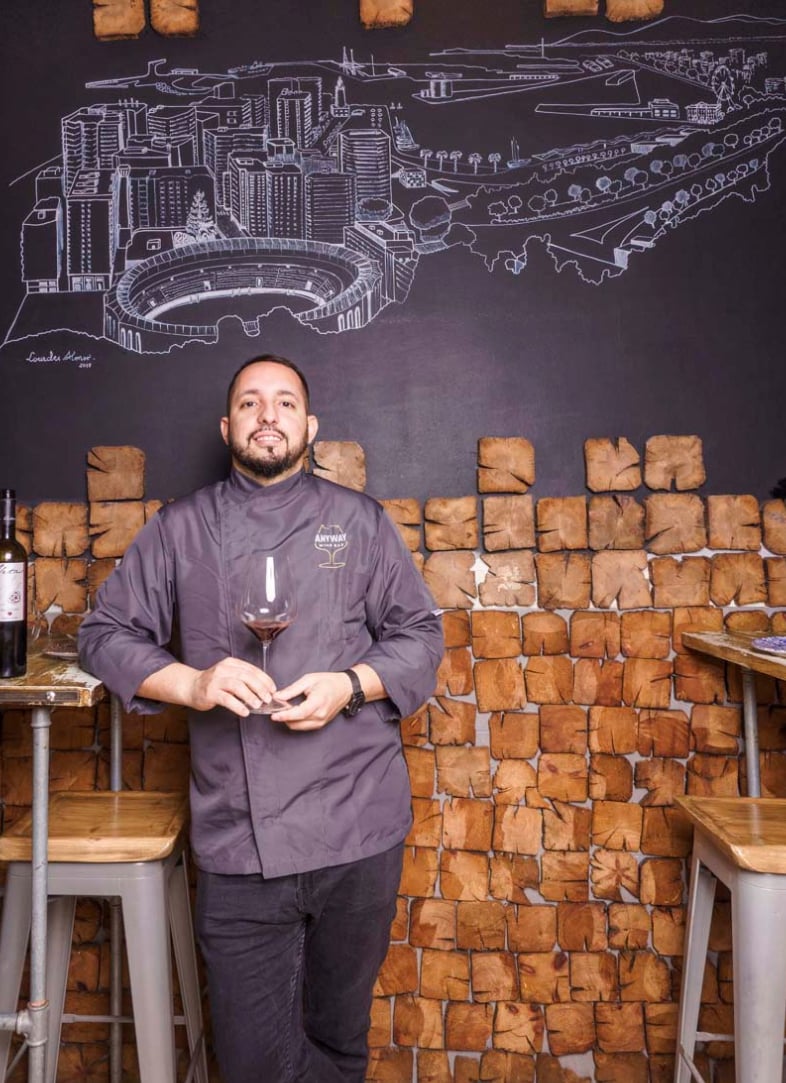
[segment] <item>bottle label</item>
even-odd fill
[[[25,621],[25,615],[24,609],[26,567],[24,563],[0,563],[0,622],[10,622]]]

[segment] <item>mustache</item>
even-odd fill
[[[285,434],[279,428],[274,425],[265,425],[260,427],[249,436],[249,440],[253,439],[258,435],[269,433],[273,433],[279,436],[283,439],[287,439]]]

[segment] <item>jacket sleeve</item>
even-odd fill
[[[380,518],[366,602],[366,620],[374,642],[358,662],[368,663],[376,672],[401,717],[407,716],[419,708],[434,692],[437,670],[444,652],[444,641],[441,617],[419,571],[392,521],[383,511]]]
[[[166,549],[162,518],[160,512],[137,535],[123,557],[121,563],[99,589],[94,610],[81,623],[78,640],[81,666],[99,678],[122,702],[125,709],[145,713],[153,713],[162,709],[161,703],[136,696],[136,690],[147,677],[177,660],[168,648],[172,633],[174,606],[174,587],[171,562]]]

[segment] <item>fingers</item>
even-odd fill
[[[346,701],[345,679],[342,674],[328,672],[307,674],[276,693],[282,698],[291,699],[299,695],[306,696],[301,703],[286,710],[274,712],[271,717],[274,722],[280,722],[295,730],[313,730],[321,728],[331,721],[342,709]]]
[[[207,710],[217,706],[223,707],[245,718],[251,711],[256,710],[269,701],[275,691],[275,684],[268,675],[254,666],[240,659],[228,657],[206,670],[198,672],[193,686],[192,705],[199,710]]]
[[[343,674],[330,672],[306,674],[279,691],[269,675],[250,663],[233,657],[227,657],[205,671],[197,671],[188,704],[198,710],[207,710],[217,706],[223,707],[243,718],[270,703],[272,697],[288,701],[302,696],[302,702],[270,712],[271,721],[283,723],[293,730],[314,730],[325,726],[342,710],[347,701],[346,680]]]

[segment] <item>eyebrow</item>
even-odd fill
[[[297,398],[302,402],[305,402],[303,395],[294,389],[281,388],[272,393],[277,397],[286,396]],[[247,388],[240,392],[235,392],[236,398],[242,398],[248,395],[260,395],[260,389],[256,388]]]

